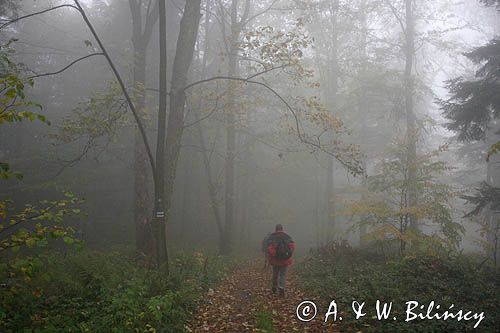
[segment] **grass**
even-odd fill
[[[276,333],[275,332],[272,320],[272,314],[269,312],[264,310],[260,310],[257,314],[256,319],[256,326],[255,324],[256,329],[262,332],[272,333]]]

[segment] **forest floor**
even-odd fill
[[[298,282],[292,265],[287,274],[285,298],[281,298],[271,292],[270,288],[271,274],[271,266],[264,268],[262,261],[256,261],[248,265],[241,267],[225,278],[215,290],[210,290],[202,301],[190,324],[185,328],[190,332],[225,332],[229,333],[252,332],[334,332],[339,331],[330,324],[325,324],[318,318],[309,322],[300,322],[296,316],[296,306],[307,299],[298,287]]]

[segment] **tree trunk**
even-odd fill
[[[486,235],[486,239],[488,243],[487,256],[491,257],[496,267],[497,265],[497,259],[500,254],[499,251],[500,223],[500,216],[499,212],[494,210],[488,205],[484,211],[484,221],[487,232]],[[497,155],[492,155],[487,162],[486,181],[488,184],[494,187],[500,187],[500,181],[498,164],[500,164],[500,157]],[[498,141],[498,133],[500,130],[500,125],[496,121],[486,131],[486,146],[488,147]]]
[[[234,222],[234,213],[235,209],[234,205],[235,199],[235,188],[234,184],[235,172],[235,167],[234,163],[235,159],[236,142],[235,123],[235,117],[232,107],[234,103],[234,95],[230,92],[229,105],[229,110],[226,110],[225,120],[226,124],[226,146],[225,169],[225,218],[223,242],[221,250],[222,254],[227,254],[231,252],[232,247],[231,240],[232,229]],[[229,71],[229,76],[233,76],[232,71]]]
[[[366,77],[368,61],[367,54],[368,25],[367,18],[367,2],[364,0],[361,5],[362,10],[361,17],[361,32],[362,36],[361,57],[360,79]],[[367,125],[365,114],[370,114],[370,110],[365,87],[363,87],[363,80],[360,82],[359,109],[361,117],[361,144],[365,149],[366,153],[368,150],[368,138],[366,134]],[[364,215],[361,218],[360,232],[359,239],[360,245],[364,245],[367,231],[367,227]],[[366,188],[368,175],[367,170],[367,162],[368,156],[364,155],[362,159],[362,165],[363,171],[362,186]],[[362,199],[364,201],[368,200],[365,193],[363,190]]]
[[[188,72],[194,55],[194,48],[196,41],[201,14],[200,9],[201,0],[190,0],[186,2],[182,18],[180,24],[180,28],[173,65],[170,92],[168,123],[166,135],[166,140],[158,141],[158,145],[164,145],[165,150],[161,160],[165,159],[165,164],[157,167],[159,173],[164,173],[164,182],[161,183],[161,190],[164,194],[163,207],[165,215],[161,232],[166,244],[166,228],[172,202],[177,163],[180,150],[182,136],[184,128],[184,107],[186,98],[184,89],[186,85]],[[165,31],[160,30],[161,34],[165,34]],[[160,91],[162,86],[160,81]]]
[[[339,7],[339,1],[335,0],[332,4],[331,11],[331,21],[332,33],[331,54],[330,63],[332,67],[332,71],[330,89],[328,96],[332,97],[328,106],[335,110],[337,102],[338,86],[338,79],[339,73],[338,66],[338,41],[337,18]],[[335,211],[335,200],[334,157],[328,156],[326,180],[326,222],[328,233],[329,234],[334,230],[336,222]]]
[[[334,157],[328,156],[327,166],[326,171],[326,194],[325,192],[326,200],[326,221],[328,241],[332,241],[334,239],[329,239],[335,227],[336,220],[335,217],[335,194],[334,163]]]
[[[136,248],[138,251],[149,254],[153,252],[152,228],[150,222],[150,210],[149,173],[149,168],[147,164],[148,158],[140,131],[136,123],[134,133],[134,213]],[[135,94],[137,109],[140,118],[144,123],[145,107],[146,63],[147,51],[147,47],[151,38],[152,29],[158,18],[157,2],[150,13],[146,13],[146,20],[144,30],[142,26],[142,18],[141,1],[133,0],[129,0],[133,28],[132,35],[132,41],[134,52],[133,85],[135,89]]]
[[[149,181],[149,168],[147,164],[147,157],[138,126],[136,125],[134,129],[134,211],[136,247],[137,250],[146,253],[151,253],[151,228],[149,219],[150,215],[150,211],[149,202],[150,202],[148,185]],[[144,86],[146,78],[146,73],[145,48],[137,49],[136,47],[134,66],[134,86],[138,92],[136,97],[137,109],[144,121],[145,99],[144,90],[140,88]]]
[[[236,123],[234,106],[235,104],[235,98],[234,93],[229,90],[229,94],[227,107],[225,111],[226,133],[225,179],[225,217],[224,232],[220,249],[223,254],[227,254],[231,252],[232,248],[232,230],[234,225],[235,209],[235,165],[236,143],[236,134],[235,127]],[[247,0],[245,10],[239,22],[238,19],[238,0],[232,0],[231,5],[231,33],[229,42],[230,48],[228,58],[228,76],[232,77],[238,74],[239,71],[237,58],[238,44],[242,27],[242,23],[247,19],[250,3],[251,2]]]
[[[191,223],[190,223],[192,214],[190,214],[192,206],[196,207],[198,205],[192,205],[192,200],[194,196],[192,190],[195,185],[196,180],[193,179],[194,176],[193,173],[194,170],[193,165],[197,164],[193,162],[195,161],[193,154],[188,151],[187,150],[185,156],[184,156],[182,165],[184,166],[182,178],[183,189],[182,192],[181,213],[180,220],[180,232],[179,239],[181,239],[184,244],[189,246],[189,238],[187,238],[191,229]],[[186,138],[186,144],[189,145],[191,144],[191,138]]]
[[[408,207],[410,210],[417,205],[416,172],[416,144],[418,136],[416,124],[416,118],[414,110],[414,98],[413,60],[415,53],[415,26],[413,8],[413,0],[405,0],[406,22],[405,64],[404,81],[407,136],[407,143],[408,147],[407,156],[408,182]],[[410,213],[409,222],[411,230],[418,230],[418,222],[416,217]]]
[[[165,0],[159,0],[159,41],[160,55],[159,78],[159,99],[158,122],[156,157],[156,176],[154,181],[155,201],[155,210],[154,208],[156,242],[155,246],[156,250],[156,263],[159,268],[163,264],[168,274],[168,255],[166,239],[166,235],[165,188],[164,184],[165,180],[165,148],[167,101],[167,59],[166,36],[166,7]]]
[[[207,184],[209,198],[217,228],[219,238],[218,243],[219,250],[222,249],[224,242],[224,233],[222,216],[217,197],[216,185],[212,177],[212,171],[210,157],[203,130],[202,122],[198,122],[196,126],[200,148],[201,148],[204,168]],[[206,79],[206,67],[208,59],[208,54],[210,47],[210,37],[209,33],[210,23],[210,16],[211,0],[206,0],[206,13],[204,25],[205,34],[204,39],[204,50],[202,59],[201,80]],[[199,119],[200,116],[198,111],[194,109],[195,119]],[[203,102],[200,102],[200,109],[204,106]]]
[[[217,228],[219,236],[219,250],[223,249],[224,237],[224,231],[222,223],[222,218],[221,213],[217,199],[217,193],[215,184],[212,177],[211,164],[203,132],[200,124],[197,124],[200,145],[203,155],[203,159],[207,182],[208,190],[209,197]]]

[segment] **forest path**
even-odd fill
[[[255,261],[236,270],[225,278],[215,290],[210,290],[200,304],[198,309],[194,314],[193,319],[186,329],[192,332],[219,332],[230,333],[253,332],[332,332],[339,331],[333,328],[331,324],[324,324],[321,320],[323,316],[319,311],[315,320],[303,323],[296,318],[296,306],[307,299],[298,287],[298,282],[293,267],[289,268],[286,285],[286,294],[283,299],[271,293],[270,287],[271,275],[271,267],[263,268],[263,262]],[[272,319],[272,330],[270,328]]]

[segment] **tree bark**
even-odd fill
[[[335,110],[337,102],[338,86],[339,67],[338,62],[338,41],[337,18],[339,7],[339,1],[335,0],[332,4],[331,9],[331,23],[332,33],[331,54],[330,63],[332,67],[330,90],[329,95],[331,98],[329,105],[331,108]],[[335,227],[336,222],[335,199],[334,157],[328,156],[326,175],[326,205],[325,216],[328,233],[332,232]]]
[[[217,197],[217,192],[216,185],[213,179],[211,163],[203,129],[202,122],[198,122],[196,126],[200,148],[201,148],[204,168],[207,184],[208,192],[210,203],[214,216],[219,237],[218,244],[219,250],[221,250],[223,246],[224,240],[223,218]],[[209,33],[210,23],[210,18],[211,0],[206,0],[206,15],[204,25],[205,34],[204,39],[204,50],[202,59],[201,80],[206,79],[206,72],[207,68],[208,54],[210,47],[210,37]],[[199,112],[195,109],[195,120],[200,118]],[[205,105],[202,101],[200,104],[200,109]]]
[[[225,220],[223,236],[221,238],[221,252],[228,255],[232,250],[232,231],[235,221],[235,165],[236,143],[236,132],[235,128],[236,122],[234,106],[235,104],[235,98],[234,93],[229,90],[229,94],[227,106],[225,112],[226,134],[225,178]],[[239,21],[238,18],[238,0],[232,0],[231,5],[231,11],[230,24],[231,34],[229,39],[228,74],[229,77],[235,77],[239,71],[237,57],[238,49],[238,45],[242,27],[248,16],[250,5],[250,0],[246,1],[244,13]]]
[[[134,128],[134,212],[136,248],[139,251],[149,253],[151,249],[151,232],[149,219],[150,215],[149,198],[148,178],[149,171],[147,163],[147,157],[139,130],[136,124]],[[140,52],[136,52],[136,57],[134,61],[134,86],[139,92],[137,95],[136,100],[138,111],[141,117],[144,121],[145,96],[144,92],[140,90],[139,86],[144,86],[146,77],[145,73],[146,65],[144,58],[145,53]]]
[[[150,208],[149,169],[147,163],[147,156],[138,125],[136,123],[134,131],[134,214],[136,249],[142,253],[152,254],[153,250],[153,243],[152,227],[150,221]],[[142,0],[129,0],[133,28],[132,33],[132,41],[134,52],[133,85],[135,89],[135,97],[138,114],[144,124],[145,106],[145,95],[147,54],[147,47],[151,38],[152,30],[158,19],[158,4],[156,1],[150,13],[146,13],[146,21],[143,29],[142,20]]]
[[[406,31],[405,54],[404,90],[405,99],[407,142],[408,147],[407,154],[408,185],[408,208],[411,209],[417,206],[416,171],[416,155],[417,157],[416,146],[418,136],[416,124],[416,117],[414,109],[414,89],[413,66],[413,61],[415,53],[415,27],[413,7],[413,0],[405,0],[405,9],[406,13],[405,18]],[[412,230],[418,230],[418,221],[414,214],[410,214],[409,219],[409,225]]]
[[[176,170],[184,127],[184,107],[186,98],[184,90],[187,82],[188,71],[192,61],[194,53],[194,48],[196,41],[201,14],[200,9],[201,0],[188,0],[186,2],[182,18],[180,24],[180,28],[173,65],[171,81],[168,122],[165,140],[158,140],[158,145],[164,146],[164,154],[160,159],[165,161],[164,165],[158,166],[159,173],[164,173],[164,177],[159,185],[164,196],[164,200],[160,201],[163,205],[165,216],[161,224],[162,228],[160,233],[165,244],[165,255],[166,253],[166,229],[168,220],[170,215]],[[166,80],[164,86],[160,83],[160,89],[166,91]],[[165,137],[165,132],[163,128],[163,137]],[[160,30],[161,34],[166,32]],[[165,104],[166,102],[166,92],[165,94]],[[168,264],[168,256],[166,258]]]
[[[167,57],[166,34],[166,7],[165,0],[159,0],[159,44],[160,54],[159,77],[159,99],[158,122],[156,157],[156,176],[154,182],[155,202],[154,206],[155,228],[155,233],[156,241],[155,246],[157,267],[163,265],[168,274],[168,255],[166,239],[165,196],[165,166],[165,147],[166,125],[167,103]]]
[[[368,33],[367,10],[367,1],[363,0],[361,6],[362,10],[361,17],[361,32],[362,36],[361,57],[360,77],[362,78],[366,77],[368,61],[367,54]],[[366,133],[367,126],[365,114],[370,114],[367,92],[363,85],[363,81],[360,81],[360,85],[359,106],[361,118],[361,144],[367,148],[369,143]],[[365,244],[365,236],[367,232],[367,226],[365,222],[365,216],[362,216],[361,220],[359,240],[361,246]],[[367,187],[367,179],[368,175],[367,170],[367,163],[368,157],[366,154],[362,159],[362,163],[363,173],[361,182],[363,187]],[[363,201],[367,200],[366,195],[363,190],[362,199]]]

